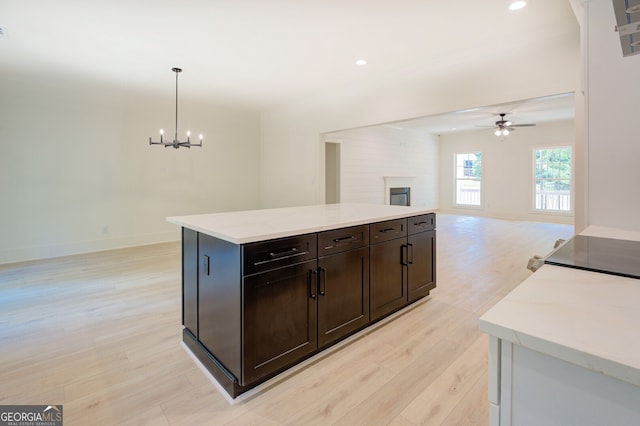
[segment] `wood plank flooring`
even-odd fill
[[[192,425],[488,425],[487,380],[487,338],[479,332],[477,318],[532,273],[525,269],[529,257],[548,254],[556,240],[572,236],[571,226],[528,222],[514,222],[465,216],[437,215],[437,288],[426,298],[373,329],[363,331],[344,344],[312,358],[294,372],[280,376],[230,405],[181,347],[181,323],[180,248],[178,242],[0,266],[0,404],[63,404],[65,425],[109,424]]]

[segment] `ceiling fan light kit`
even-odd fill
[[[505,119],[506,113],[500,113],[500,119],[495,122],[495,127],[496,129],[494,133],[497,137],[504,136],[508,136],[511,132],[516,130],[516,127],[531,127],[537,125],[533,123],[519,124],[514,124],[512,121]]]
[[[174,67],[172,70],[176,74],[175,93],[175,130],[174,137],[173,141],[164,140],[164,130],[160,128],[160,141],[157,142],[153,141],[151,137],[149,139],[149,145],[163,145],[165,148],[171,146],[176,149],[183,147],[189,148],[193,146],[202,147],[203,136],[201,133],[199,136],[199,143],[190,143],[190,136],[191,132],[189,131],[186,132],[187,140],[183,142],[178,139],[178,76],[180,72],[183,72],[181,68]]]

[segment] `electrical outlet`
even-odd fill
[[[110,233],[110,229],[109,225],[104,225],[103,228],[103,234],[108,234]]]

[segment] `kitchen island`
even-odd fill
[[[549,264],[545,264],[480,318],[480,329],[489,335],[489,397],[491,425],[538,425],[542,424],[591,425],[613,424],[620,425],[640,424],[640,285],[640,279]],[[640,241],[640,234],[612,229],[589,227],[581,235],[585,236],[633,241]],[[629,259],[637,263],[640,259]]]
[[[182,248],[183,342],[230,396],[235,397],[309,357],[427,295],[435,286],[435,214],[433,210],[415,207],[347,203],[173,217],[166,220],[182,227]]]

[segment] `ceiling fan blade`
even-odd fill
[[[529,123],[527,124],[513,124],[510,126],[515,127],[532,127],[537,125],[533,123]]]

